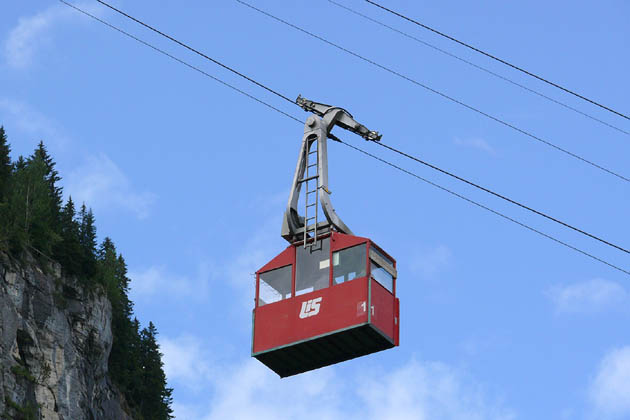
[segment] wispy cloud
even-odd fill
[[[512,419],[515,415],[500,403],[492,401],[483,393],[480,386],[453,369],[441,363],[422,363],[412,360],[390,373],[371,371],[365,373],[340,376],[334,368],[327,368],[281,380],[258,362],[250,359],[228,368],[221,374],[211,378],[209,384],[214,396],[206,407],[176,406],[176,415],[183,413],[207,420],[231,418],[260,420],[286,418],[304,418],[360,420],[420,420],[436,418],[447,420],[464,418],[469,420],[486,419]]]
[[[149,192],[139,192],[135,191],[126,175],[122,171],[105,153],[94,156],[89,156],[86,161],[67,176],[64,188],[65,193],[71,195],[76,203],[84,202],[91,207],[100,211],[112,209],[121,209],[133,212],[140,220],[148,217],[150,209],[156,199],[156,195]]]
[[[50,36],[49,32],[56,22],[60,21],[68,16],[70,11],[58,5],[54,5],[32,16],[20,18],[17,25],[12,29],[4,44],[4,53],[5,59],[8,65],[18,69],[22,69],[30,65],[36,52],[41,46],[50,42]]]
[[[596,279],[589,280],[563,286],[559,285],[554,286],[548,289],[546,293],[554,303],[557,311],[560,313],[590,313],[600,311],[606,309],[614,309],[619,307],[630,300],[628,293],[622,286],[617,283],[608,280],[596,278]]]
[[[598,418],[606,417],[611,418],[629,418],[625,416],[630,416],[630,346],[626,346],[621,348],[610,351],[603,359],[600,364],[599,369],[590,389],[590,394],[591,400],[599,414]]]
[[[52,29],[57,25],[71,19],[77,19],[81,17],[76,12],[61,4],[56,4],[31,16],[22,17],[18,20],[17,24],[10,32],[3,45],[3,53],[6,63],[11,67],[17,69],[23,69],[31,65],[37,52],[42,48],[51,44],[52,34]],[[92,13],[98,13],[98,9],[92,3],[79,4],[81,8],[89,10]]]
[[[440,245],[432,249],[424,251],[418,251],[412,258],[409,264],[411,270],[420,274],[426,277],[430,277],[434,276],[439,272],[448,267],[452,260],[452,253],[449,248],[443,245]]]
[[[159,341],[160,350],[163,354],[164,369],[168,380],[173,382],[177,381],[180,384],[184,384],[190,388],[197,389],[207,381],[212,372],[211,365],[208,354],[204,351],[204,347],[201,341],[192,335],[185,334],[176,338],[161,337]]]
[[[64,146],[70,142],[59,125],[52,119],[38,111],[28,104],[22,101],[18,101],[7,98],[0,98],[0,116],[2,123],[8,126],[9,124],[26,135],[34,137],[33,142],[33,150],[35,147],[35,141],[43,140],[48,144],[54,143],[57,146]]]
[[[142,269],[138,269],[130,270],[128,277],[131,279],[130,287],[132,300],[141,300],[152,297],[157,295],[166,296],[170,299],[175,298],[183,298],[188,299],[193,298],[206,299],[210,283],[217,274],[218,268],[205,261],[198,263],[196,275],[192,276],[185,276],[169,271],[166,265],[157,265]]]
[[[480,138],[469,138],[467,139],[455,138],[454,143],[457,145],[473,148],[487,153],[491,155],[496,156],[496,152],[494,148],[485,140]]]

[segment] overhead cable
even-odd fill
[[[327,1],[364,19],[393,31],[414,41],[466,64],[529,92],[590,119],[629,136],[630,132],[616,126],[600,119],[569,105],[544,94],[534,89],[528,87],[509,78],[499,74],[485,67],[481,66],[445,50],[405,32],[395,28],[345,5],[333,0],[327,0]]]
[[[428,180],[416,174],[390,162],[366,151],[347,143],[343,143],[347,146],[355,150],[409,175],[450,194],[467,202],[490,212],[505,219],[566,247],[595,260],[623,273],[630,275],[630,271],[612,264],[604,260],[556,238],[523,223],[493,209],[446,188],[438,184]]]
[[[401,155],[444,174],[467,184],[497,197],[503,200],[527,210],[570,229],[589,237],[623,252],[630,254],[629,250],[596,236],[553,217],[507,197],[487,188],[438,167],[421,159],[399,150],[395,148],[380,142],[374,142],[378,145]]]
[[[227,87],[240,93],[259,103],[296,121],[303,124],[303,121],[281,110],[266,102],[261,100],[238,88],[216,77],[193,65],[188,63],[157,47],[115,26],[64,0],[58,0],[62,3],[95,20],[122,34],[168,57],[179,63],[192,69],[222,84]]]
[[[452,97],[399,72],[356,53],[352,51],[280,18],[241,0],[235,0],[235,1],[279,22],[295,29],[336,48],[342,51],[414,84],[477,113],[546,145],[566,154],[570,156],[629,183],[630,179],[583,157],[567,150],[512,124]]]
[[[421,177],[362,149],[345,142],[331,133],[330,138],[392,167],[427,183],[448,193],[466,201],[525,228],[564,246],[577,252],[624,273],[630,275],[630,271],[625,270],[602,259],[542,232],[486,206]],[[58,0],[62,3],[105,25],[114,30],[164,55],[189,68],[194,70],[251,99],[283,115],[288,118],[301,124],[305,123],[301,120],[291,115],[220,79],[211,75],[200,69],[119,28],[87,12],[82,9],[63,0]]]
[[[560,85],[526,70],[513,64],[466,43],[415,20],[371,0],[364,0],[381,9],[419,26],[470,49],[527,75],[561,90],[621,117],[630,120],[629,116],[601,104]]]
[[[96,0],[100,3],[114,11],[128,18],[158,34],[166,38],[212,62],[262,88],[291,103],[296,103],[286,96],[258,82],[242,73],[223,63],[209,56],[190,46],[151,26],[128,14],[101,0]]]

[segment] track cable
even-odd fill
[[[350,148],[422,181],[452,195],[503,218],[568,248],[630,276],[630,271],[624,269],[554,237],[482,204],[446,188],[358,147],[354,146],[331,134],[330,138]],[[242,95],[300,124],[305,124],[302,120],[285,112],[262,100],[216,77],[157,47],[74,5],[64,0],[58,0],[62,3],[120,33],[159,53],[164,55],[185,66],[200,73]],[[479,187],[475,184],[442,170],[396,149],[383,144],[377,143],[382,146],[445,173],[471,185]],[[544,214],[529,208],[507,198],[480,187],[485,191],[501,197],[511,202],[543,216]],[[242,76],[256,85],[271,91],[271,89],[247,77]],[[603,241],[581,230],[573,228],[579,232],[598,240]],[[574,228],[554,218],[546,217],[568,227]],[[608,244],[626,252],[628,251],[612,244]]]

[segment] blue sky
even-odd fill
[[[0,21],[0,120],[8,134],[14,156],[29,154],[42,138],[57,161],[66,193],[94,208],[100,237],[111,236],[129,264],[136,314],[145,325],[150,319],[158,326],[169,384],[173,387],[178,419],[275,418],[422,419],[630,419],[630,277],[332,142],[329,147],[331,197],[340,216],[358,235],[370,237],[398,260],[401,307],[401,347],[282,381],[249,356],[255,271],[286,246],[279,231],[303,129],[298,124],[52,0],[5,3]],[[345,107],[363,124],[383,134],[383,141],[623,246],[630,247],[630,185],[252,11],[234,1],[149,2],[116,0],[114,4],[281,92]],[[629,4],[623,1],[423,2],[385,1],[387,5],[628,114]],[[253,4],[629,177],[630,137],[492,77],[321,0],[285,2],[252,0]],[[345,140],[624,268],[630,268],[627,256],[389,153],[349,133],[336,130]],[[338,0],[370,16],[629,131],[627,121],[510,70],[358,1]],[[81,0],[77,5],[299,118],[308,116],[297,108],[101,7],[96,1]]]

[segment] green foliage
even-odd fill
[[[26,366],[20,365],[16,365],[11,367],[11,371],[16,377],[20,377],[25,379],[29,381],[30,382],[34,383],[36,382],[36,378],[31,374]]]
[[[157,330],[152,322],[150,322],[148,328],[143,329],[141,333],[141,363],[144,368],[143,377],[144,388],[147,396],[142,402],[142,413],[144,417],[148,419],[163,418],[172,418],[172,411],[170,408],[172,401],[172,389],[166,387],[166,377],[163,370],[163,363],[161,360],[162,355],[159,350],[157,342]]]
[[[110,376],[125,396],[136,418],[161,420],[172,419],[172,390],[166,387],[166,379],[156,338],[157,331],[153,323],[141,331],[139,321],[133,316],[133,304],[129,298],[129,281],[126,263],[110,238],[105,238],[98,248],[94,214],[84,203],[78,212],[71,197],[63,204],[61,187],[57,186],[61,178],[55,168],[55,163],[42,142],[28,158],[19,157],[13,164],[9,156],[10,150],[4,129],[0,126],[0,251],[8,252],[18,259],[28,253],[59,262],[65,274],[80,279],[86,289],[93,290],[99,285],[103,288],[112,306],[112,323],[113,343],[108,362]],[[57,284],[54,300],[57,305],[63,308],[67,306],[67,301],[73,298],[70,285]],[[36,418],[32,406],[22,407],[12,402],[7,404],[15,411],[15,418],[25,419]],[[101,350],[96,344],[95,338],[91,335],[86,341],[85,356],[93,358],[99,357]],[[14,374],[31,382],[37,381],[25,366],[19,365],[10,369]],[[50,373],[50,367],[46,365],[41,375],[44,381]]]
[[[9,186],[9,182],[12,170],[12,166],[10,156],[10,148],[7,142],[7,139],[4,127],[0,126],[0,202],[4,202],[6,198],[6,194],[8,190]]]
[[[67,274],[78,276],[83,273],[82,258],[83,252],[80,241],[80,227],[79,223],[76,219],[76,214],[74,204],[70,196],[68,200],[61,212],[60,221],[61,234],[62,241],[58,243],[55,252],[55,256],[64,268]]]
[[[8,408],[14,410],[14,413],[10,418],[7,413],[4,413],[3,416],[15,420],[36,420],[38,416],[38,406],[32,403],[28,403],[24,406],[20,405],[14,401],[9,397],[5,397],[5,402]]]

